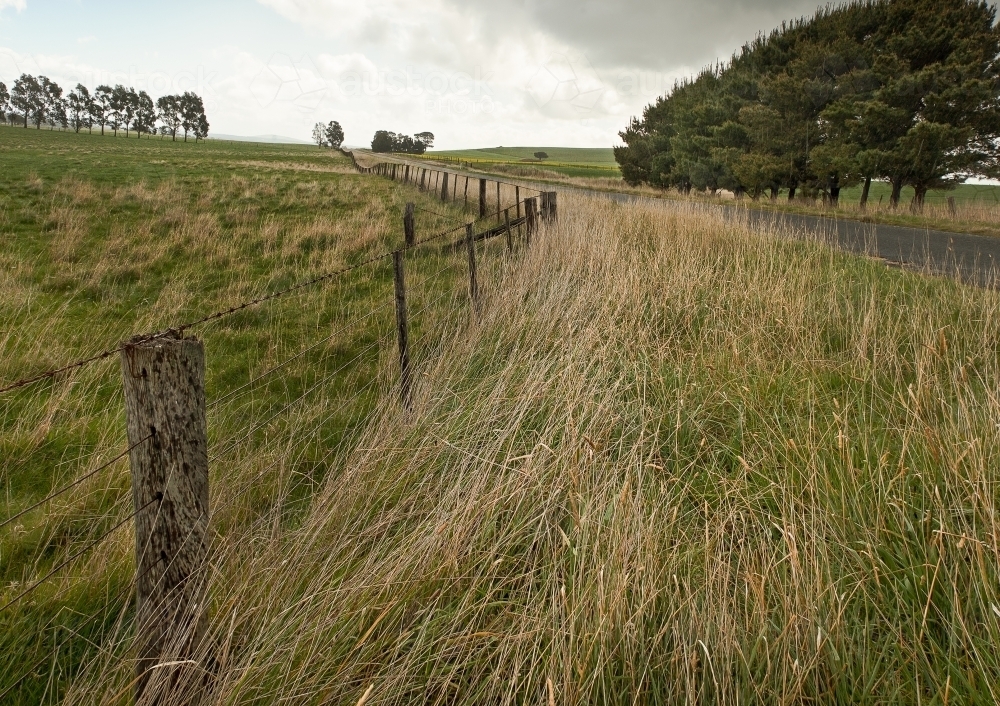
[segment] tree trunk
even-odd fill
[[[892,190],[890,198],[890,206],[894,209],[898,206],[901,194],[903,183],[902,177],[895,177],[891,180]]]
[[[829,195],[828,202],[831,207],[835,207],[838,205],[839,201],[840,188],[839,175],[834,174],[828,176],[827,180],[828,192]]]
[[[861,210],[865,210],[869,197],[872,178],[869,176],[865,178],[865,179],[860,202],[860,206]]]
[[[920,185],[916,185],[914,188],[914,195],[910,210],[915,213],[922,213],[927,187]]]
[[[793,185],[789,187],[788,197],[788,201],[790,202],[794,201],[797,187]]]
[[[770,190],[770,199],[772,202],[776,202],[778,198],[778,191],[779,191],[777,187],[772,186]]]

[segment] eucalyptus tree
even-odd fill
[[[5,121],[7,116],[9,96],[9,93],[6,84],[0,81],[0,121]]]
[[[132,125],[139,139],[143,133],[149,134],[155,131],[155,125],[157,118],[157,113],[155,105],[152,99],[146,91],[142,90],[136,95],[135,114],[132,119]]]
[[[345,136],[343,129],[338,121],[330,121],[326,126],[324,131],[326,142],[332,149],[338,149],[342,146]]]
[[[119,128],[124,128],[128,138],[130,128],[138,108],[138,96],[133,88],[123,86],[119,84],[112,89],[111,103],[112,123],[116,135]]]
[[[196,93],[186,92],[176,98],[180,111],[180,126],[184,132],[185,143],[190,132],[197,139],[207,136],[208,126],[202,99]]]
[[[88,127],[92,126],[91,111],[92,98],[89,91],[86,86],[78,83],[74,90],[67,95],[67,105],[69,113],[69,120],[76,133],[79,133],[82,127]]]
[[[161,96],[156,102],[156,106],[158,111],[158,117],[166,131],[165,134],[170,134],[173,140],[176,140],[177,133],[182,124],[181,107],[178,100],[178,96],[174,95]]]
[[[29,121],[43,102],[41,85],[36,77],[23,73],[14,83],[10,93],[9,103],[12,109],[18,113],[23,119],[23,126],[27,129]]]
[[[112,105],[113,89],[107,85],[100,85],[94,90],[93,99],[91,105],[91,116],[94,122],[101,126],[101,135],[104,135],[105,126],[111,122],[112,118]]]

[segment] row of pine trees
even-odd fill
[[[821,197],[835,203],[843,187],[862,183],[862,207],[867,200],[872,179],[892,183],[891,204],[897,205],[904,185],[914,188],[914,205],[921,206],[928,189],[948,189],[972,176],[1000,177],[1000,31],[995,25],[995,7],[978,0],[865,0],[821,10],[814,17],[787,24],[743,47],[727,65],[709,68],[653,103],[620,134],[625,144],[614,151],[626,181],[682,190],[729,190],[737,194]]]
[[[30,125],[40,129],[42,125],[92,131],[97,127],[103,135],[106,128],[117,134],[123,130],[128,137],[131,131],[138,137],[159,132],[176,140],[180,132],[186,142],[189,135],[198,140],[208,136],[209,126],[201,97],[192,92],[162,96],[154,102],[145,90],[136,91],[132,87],[99,85],[92,94],[86,86],[79,84],[67,95],[58,84],[46,77],[22,74],[9,89],[0,81],[0,118],[12,124],[21,124],[26,128]]]

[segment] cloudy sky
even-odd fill
[[[48,75],[68,89],[76,84],[122,83],[157,95],[191,89],[203,95],[213,133],[245,135],[276,134],[307,139],[314,122],[336,119],[344,126],[349,144],[365,144],[377,128],[409,133],[428,130],[437,134],[439,149],[503,145],[602,146],[613,144],[626,121],[680,78],[731,54],[742,43],[788,19],[814,12],[818,0],[211,0],[124,4],[93,0],[0,0],[0,80],[10,85],[20,72]]]

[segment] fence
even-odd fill
[[[39,574],[9,587],[0,602],[0,618],[15,626],[25,615],[17,612],[43,587],[61,578],[63,584],[50,599],[52,603],[73,591],[73,580],[61,574],[130,526],[135,532],[135,570],[117,591],[108,584],[102,609],[80,618],[59,642],[56,638],[58,612],[42,625],[21,627],[38,632],[37,658],[25,672],[0,681],[0,702],[41,691],[36,682],[62,670],[58,656],[72,651],[71,641],[94,629],[123,629],[131,595],[135,595],[132,650],[136,658],[135,698],[143,694],[152,673],[170,683],[197,645],[202,631],[213,518],[256,491],[272,467],[266,464],[242,487],[224,488],[230,497],[213,508],[209,504],[209,466],[227,458],[233,463],[269,448],[269,430],[318,394],[338,395],[337,404],[321,405],[322,413],[304,442],[324,467],[348,428],[357,428],[375,408],[380,356],[394,348],[400,403],[405,410],[413,405],[414,370],[429,332],[421,332],[422,317],[450,297],[452,305],[465,299],[475,311],[481,306],[479,258],[486,253],[484,242],[505,234],[507,253],[515,251],[515,238],[529,245],[541,221],[556,219],[555,193],[522,198],[520,187],[396,163],[359,164],[353,153],[347,153],[360,173],[387,177],[414,187],[440,201],[457,203],[460,184],[463,206],[468,206],[470,185],[479,191],[472,217],[453,228],[424,236],[418,231],[416,213],[434,210],[430,203],[408,202],[403,217],[405,243],[397,248],[160,331],[142,334],[95,354],[0,386],[0,396],[26,394],[34,386],[61,379],[116,356],[119,360],[127,444],[109,460],[85,465],[86,471],[0,522],[0,530],[16,530],[17,522],[84,487],[128,458],[131,481],[131,511],[117,511],[114,505],[95,523],[79,546],[66,545],[65,553]],[[206,367],[210,358],[202,340],[188,336],[193,330],[248,315],[250,311],[330,285],[357,286],[349,278],[367,275],[370,286],[390,279],[393,287],[379,290],[383,302],[356,316],[345,315],[333,331],[209,400],[206,394]],[[428,297],[430,289],[463,268],[468,284],[461,298],[448,289]],[[24,566],[43,566],[57,528],[41,531],[34,557]],[[240,422],[233,434],[220,439],[207,421],[225,412]],[[359,353],[342,362],[329,347],[356,334]],[[282,384],[290,389],[283,398],[261,402],[253,392]],[[291,368],[307,371],[291,384]],[[413,281],[411,269],[426,276]],[[53,629],[51,645],[43,636]]]

